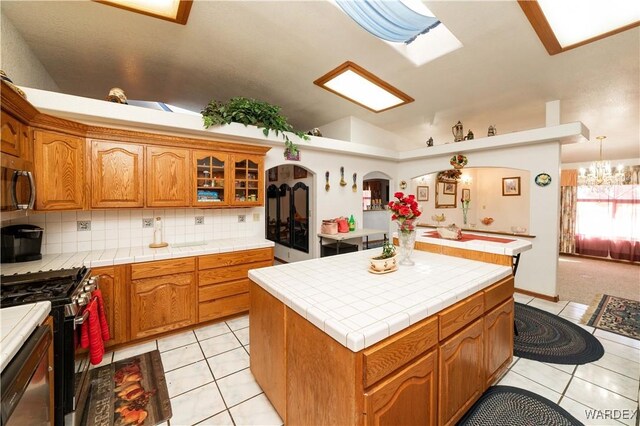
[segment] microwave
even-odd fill
[[[32,172],[27,170],[22,170],[15,166],[13,161],[7,159],[8,156],[3,156],[0,172],[0,178],[1,182],[0,189],[0,211],[3,213],[15,211],[33,210],[35,201],[35,184]]]

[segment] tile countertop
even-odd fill
[[[108,266],[121,264],[134,263],[220,253],[271,247],[275,246],[273,242],[262,238],[231,238],[210,241],[203,244],[180,247],[169,245],[168,247],[153,249],[146,246],[125,248],[44,255],[41,260],[29,262],[8,264],[2,264],[1,269],[2,275],[8,275],[83,266],[92,267]]]
[[[433,244],[490,253],[504,255],[515,255],[529,250],[533,247],[531,242],[524,240],[512,238],[509,236],[492,236],[478,234],[478,237],[487,238],[508,239],[513,241],[506,243],[483,240],[482,239],[466,241],[460,241],[424,236],[429,230],[420,230],[420,228],[417,230],[416,241]],[[463,236],[472,236],[476,234],[464,231]]]
[[[413,251],[414,266],[400,266],[398,271],[379,275],[368,272],[369,257],[380,253],[380,248],[353,253],[258,269],[249,271],[249,277],[264,289],[343,345],[355,352],[370,346],[451,305],[511,274],[511,267],[492,264],[420,251]]]
[[[51,309],[50,301],[17,306],[0,309],[0,371],[3,371],[38,325],[42,323],[48,315]]]

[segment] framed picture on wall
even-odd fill
[[[303,168],[298,166],[294,166],[293,171],[293,172],[294,179],[302,179],[307,178],[307,170]]]
[[[521,196],[520,183],[520,177],[508,177],[506,178],[502,178],[502,196]]]
[[[464,201],[470,201],[470,189],[462,189],[462,195],[461,199]]]
[[[418,186],[417,188],[417,192],[416,197],[417,195],[417,201],[428,201],[429,199],[429,187],[427,186]]]
[[[444,182],[443,189],[443,194],[451,195],[455,195],[456,193],[456,183],[454,182]]]
[[[276,167],[274,167],[268,170],[268,178],[269,182],[273,182],[278,180],[278,168]]]

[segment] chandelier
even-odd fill
[[[601,187],[615,185],[623,185],[625,180],[624,166],[620,165],[614,171],[609,161],[602,161],[602,140],[607,138],[604,136],[599,136],[595,138],[600,142],[600,151],[599,160],[592,163],[588,169],[582,168],[579,169],[578,181],[578,185],[585,186],[589,186],[596,190]]]

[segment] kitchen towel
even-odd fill
[[[98,303],[95,297],[86,305],[85,309],[88,313],[87,320],[81,325],[81,348],[89,348],[89,359],[92,365],[96,365],[101,362],[104,354],[105,353],[103,339],[98,312]]]
[[[93,298],[95,298],[97,302],[98,308],[98,312],[101,330],[102,338],[104,342],[110,340],[110,336],[108,324],[105,311],[103,297],[101,291],[97,288],[92,294]]]

